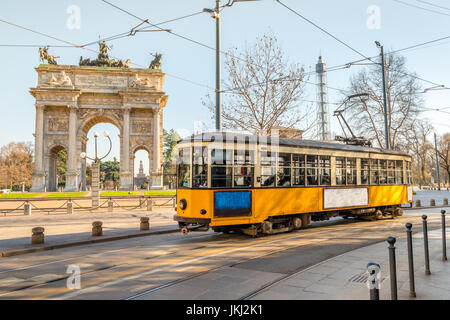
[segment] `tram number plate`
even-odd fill
[[[324,189],[324,199],[323,203],[324,209],[344,208],[349,207],[364,206],[368,206],[368,188],[337,188],[335,189]]]
[[[214,217],[230,217],[247,216],[251,216],[251,191],[241,191],[219,192],[216,191],[214,194]]]

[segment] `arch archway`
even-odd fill
[[[58,191],[60,186],[65,187],[65,175],[67,167],[67,150],[65,146],[61,145],[55,145],[50,148],[48,156],[48,161],[47,184],[47,190],[50,192],[54,192]]]
[[[152,181],[151,180],[151,165],[152,161],[151,154],[145,146],[134,148],[133,153],[133,182],[134,186],[138,189],[150,189]]]
[[[132,159],[135,146],[145,145],[152,155],[154,171],[151,176],[156,178],[154,185],[163,186],[157,177],[161,176],[163,108],[166,106],[168,97],[163,91],[164,75],[160,70],[119,68],[95,68],[88,66],[42,65],[36,68],[38,75],[38,85],[30,90],[36,101],[35,161],[32,192],[43,192],[46,184],[46,173],[49,169],[52,155],[48,148],[58,143],[62,144],[67,151],[67,166],[65,191],[70,192],[86,188],[86,163],[80,159],[80,154],[86,151],[87,135],[90,129],[99,123],[110,123],[117,127],[120,133],[120,185],[122,190],[131,190],[133,186],[133,168]]]

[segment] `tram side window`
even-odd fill
[[[370,179],[370,184],[372,185],[376,185],[380,183],[379,166],[379,164],[378,159],[371,159],[370,162],[370,174],[371,172]]]
[[[320,185],[331,185],[331,166],[330,157],[328,156],[320,156],[319,160],[320,168]]]
[[[190,187],[190,148],[182,148],[179,150],[178,159],[177,173],[178,179],[178,187]]]
[[[407,184],[412,184],[411,166],[411,162],[410,161],[406,161],[406,171],[407,177],[406,181],[407,179]]]
[[[387,160],[379,160],[379,164],[380,180],[379,184],[387,184]]]
[[[396,163],[396,169],[395,167],[396,172],[395,176],[396,180],[396,184],[403,184],[403,161],[401,160],[397,160]]]
[[[216,188],[230,188],[232,185],[232,150],[212,149],[211,152],[211,187]]]
[[[280,153],[278,157],[278,159],[277,186],[282,187],[287,186],[291,186],[291,154],[287,153]]]
[[[261,186],[264,187],[271,187],[275,186],[276,172],[276,162],[275,153],[269,152],[264,152],[266,153],[261,153],[260,159],[261,163]]]
[[[294,186],[304,186],[305,184],[305,170],[306,168],[305,155],[295,154],[293,154],[293,183]]]
[[[336,160],[336,185],[346,185],[345,162],[345,158],[342,157],[342,158],[337,157]]]
[[[356,159],[354,158],[347,158],[346,161],[346,179],[347,185],[355,185],[357,184],[356,167]]]
[[[207,147],[193,147],[193,168],[192,187],[196,188],[203,187],[207,187],[207,158],[208,156],[207,151]]]
[[[235,150],[234,161],[234,187],[253,187],[254,165],[254,151],[244,150]]]
[[[387,184],[395,184],[395,161],[389,160],[387,162]]]
[[[307,161],[307,185],[318,185],[318,156],[311,155],[307,155],[306,159]]]
[[[367,185],[369,184],[370,170],[370,164],[369,159],[361,159],[361,184],[363,185]]]

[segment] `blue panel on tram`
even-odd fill
[[[214,210],[214,215],[217,217],[251,216],[251,191],[234,191],[232,192],[214,192],[214,201],[215,205]]]

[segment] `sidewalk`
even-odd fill
[[[174,208],[157,208],[153,211],[148,211],[141,209],[130,211],[115,209],[113,213],[105,212],[77,212],[71,215],[63,214],[50,214],[33,212],[32,216],[17,215],[4,217],[0,216],[0,256],[5,256],[31,252],[52,249],[72,245],[105,241],[132,237],[151,234],[154,232],[178,232],[178,224],[173,220]],[[31,245],[31,229],[38,226],[45,228],[45,245]],[[92,225],[94,221],[103,221],[103,237],[91,237]],[[150,231],[140,231],[140,217],[145,216],[150,217]]]
[[[369,290],[366,284],[367,276],[366,267],[369,262],[377,262],[381,267],[381,277],[380,300],[391,300],[389,269],[389,255],[387,242],[383,242],[365,247],[343,254],[310,267],[261,293],[252,299],[324,300],[369,300]],[[450,299],[450,260],[442,262],[442,245],[441,230],[435,230],[429,233],[430,270],[432,275],[425,275],[424,250],[423,233],[413,235],[413,244],[416,298],[409,298],[409,274],[406,237],[397,238],[396,251],[398,300],[405,300],[431,299],[446,300]],[[450,235],[447,231],[447,242],[450,246]]]

